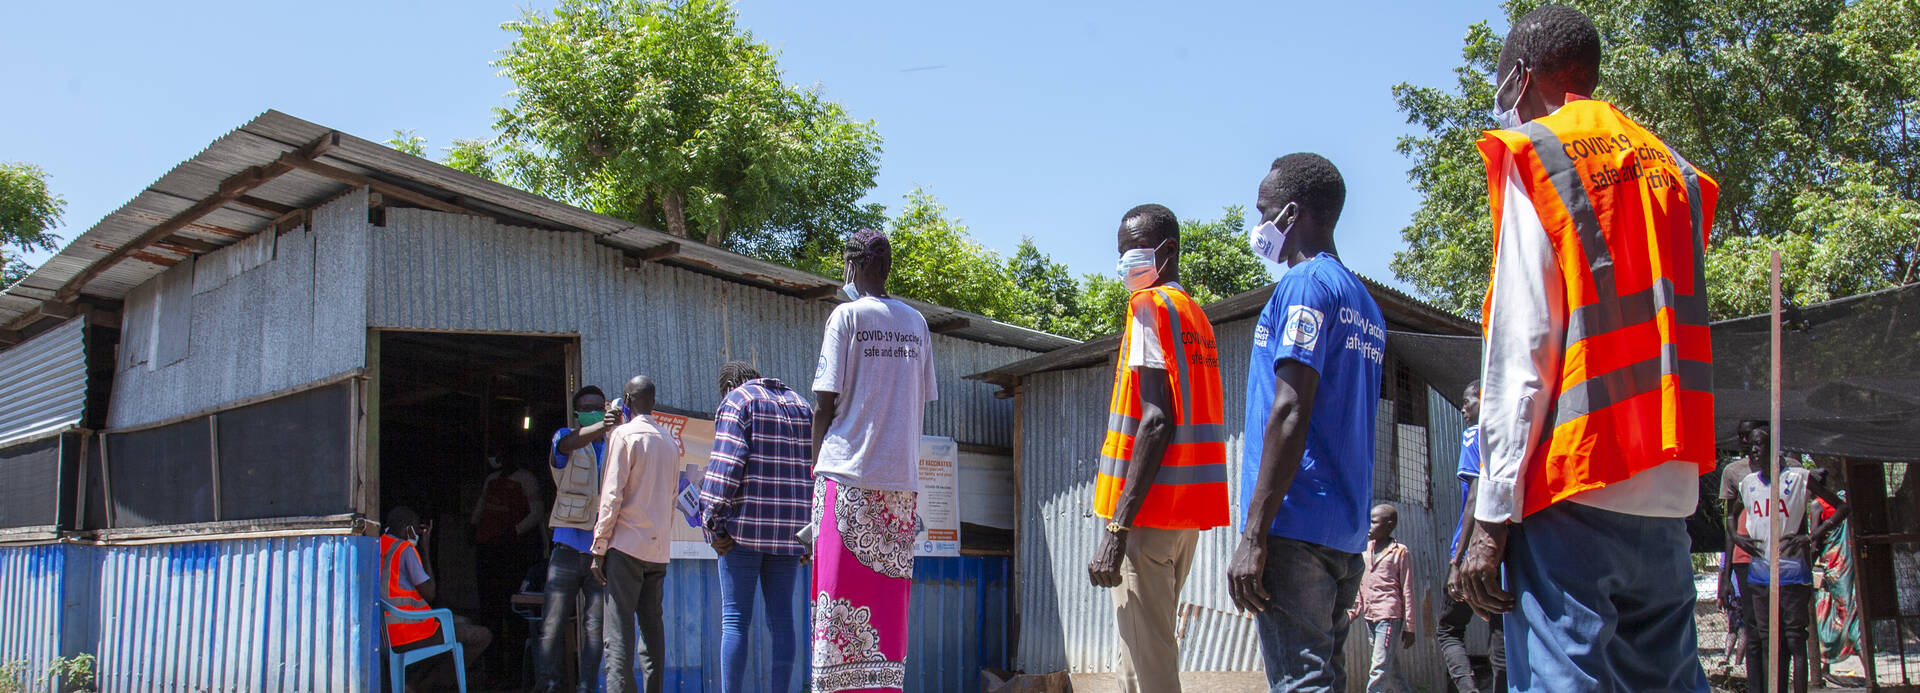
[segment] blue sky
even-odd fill
[[[1295,151],[1318,151],[1342,168],[1350,194],[1338,233],[1343,259],[1359,272],[1397,285],[1387,264],[1417,200],[1405,178],[1410,163],[1392,150],[1397,137],[1410,132],[1389,91],[1399,81],[1449,86],[1467,25],[1501,15],[1496,2],[1170,3],[1120,2],[817,3],[743,0],[737,8],[755,38],[778,49],[788,82],[817,85],[858,119],[872,119],[885,140],[880,178],[870,198],[893,207],[915,186],[926,186],[990,248],[1008,254],[1024,235],[1077,273],[1112,271],[1114,230],[1123,211],[1144,201],[1166,204],[1183,218],[1216,218],[1227,204],[1251,206],[1254,189],[1273,157]],[[509,39],[498,25],[518,16],[525,2],[373,2],[355,0],[300,7],[287,3],[32,3],[12,8],[0,32],[0,77],[10,104],[0,110],[0,160],[40,164],[68,205],[62,236],[70,240],[212,140],[269,107],[376,141],[403,127],[427,138],[436,155],[454,138],[485,136],[510,86],[488,63]]]

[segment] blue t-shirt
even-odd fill
[[[1247,384],[1245,441],[1241,477],[1241,508],[1248,508],[1259,471],[1266,424],[1275,400],[1276,367],[1282,360],[1296,360],[1320,374],[1299,471],[1286,493],[1269,533],[1357,554],[1365,549],[1371,501],[1375,421],[1385,349],[1385,321],[1365,285],[1334,256],[1323,253],[1289,269],[1278,282],[1256,326]]]
[[[1479,428],[1477,424],[1467,428],[1462,435],[1460,453],[1457,468],[1457,476],[1460,482],[1461,492],[1461,501],[1464,508],[1474,501],[1468,497],[1470,479],[1477,479],[1480,475],[1481,462],[1479,440]],[[1458,544],[1461,538],[1464,525],[1457,518],[1456,531],[1453,536],[1449,557],[1458,554]]]
[[[591,553],[592,531],[570,527],[555,527],[553,531],[553,542],[572,548],[582,553]],[[554,434],[551,447],[551,461],[555,469],[564,469],[568,463],[568,455],[560,452],[557,447],[560,441],[573,432],[572,428],[562,427]],[[604,460],[605,442],[601,440],[592,442],[597,472]]]

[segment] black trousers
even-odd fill
[[[663,587],[668,564],[643,561],[616,550],[608,550],[603,563],[603,572],[606,578],[605,614],[602,626],[604,647],[602,668],[606,693],[624,693],[634,690],[635,624],[637,615],[640,641],[638,652],[646,679],[645,693],[664,691],[665,637],[663,619]]]
[[[1459,693],[1479,693],[1481,689],[1472,669],[1465,641],[1468,626],[1476,616],[1467,603],[1453,600],[1450,596],[1445,599],[1435,636],[1450,678]],[[1505,691],[1507,687],[1503,618],[1495,618],[1489,622],[1491,636],[1489,645],[1492,674],[1492,691]]]
[[[1753,596],[1748,617],[1749,637],[1746,653],[1749,693],[1769,692],[1769,680],[1787,681],[1791,667],[1794,692],[1807,691],[1808,677],[1807,646],[1810,622],[1810,604],[1814,591],[1812,585],[1781,585],[1781,657],[1779,669],[1770,678],[1767,673],[1769,608],[1771,596],[1766,585],[1745,585]]]

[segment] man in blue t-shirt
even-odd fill
[[[1473,671],[1465,643],[1466,631],[1476,613],[1463,598],[1453,577],[1462,558],[1463,534],[1473,528],[1474,484],[1480,476],[1481,462],[1479,438],[1480,381],[1476,380],[1466,386],[1462,398],[1462,413],[1467,427],[1462,436],[1457,475],[1461,485],[1462,513],[1457,523],[1449,554],[1450,559],[1449,578],[1436,636],[1449,676],[1460,693],[1479,693],[1478,681]],[[1490,630],[1489,650],[1493,680],[1490,690],[1506,691],[1503,626],[1504,618],[1488,619]]]
[[[1347,607],[1355,601],[1363,571],[1370,513],[1375,421],[1385,343],[1385,321],[1364,283],[1338,260],[1332,234],[1346,198],[1343,179],[1334,164],[1315,154],[1297,153],[1276,160],[1260,185],[1256,205],[1262,221],[1249,238],[1257,254],[1290,267],[1277,284],[1255,330],[1249,372],[1241,484],[1245,514],[1240,542],[1228,570],[1229,589],[1238,607],[1254,613],[1268,679],[1274,690],[1337,691],[1345,688],[1342,649],[1348,629]]]

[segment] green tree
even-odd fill
[[[1080,290],[1067,268],[1039,250],[1030,236],[1022,239],[1013,256],[1007,260],[1006,271],[1015,291],[1008,303],[1008,321],[1042,331],[1069,336],[1078,328],[1074,321],[1081,309]]]
[[[889,284],[889,292],[1003,320],[1014,318],[1016,289],[1000,257],[974,240],[961,220],[949,217],[945,206],[923,189],[917,188],[905,196],[905,206],[890,224],[889,235],[893,251],[893,261]]]
[[[21,162],[0,162],[0,286],[9,286],[25,278],[33,269],[18,253],[56,250],[60,239],[50,231],[59,226],[66,201],[47,187],[45,171],[35,165]]]
[[[1246,235],[1244,206],[1227,206],[1219,219],[1198,221],[1192,220],[1182,222],[1180,280],[1193,297],[1204,305],[1262,287],[1273,281],[1265,263],[1251,251]]]
[[[402,153],[419,157],[426,158],[426,150],[427,138],[417,135],[413,129],[394,129],[393,136],[384,141],[386,145]]]
[[[735,11],[723,0],[562,0],[550,15],[530,11],[505,27],[515,38],[495,64],[515,85],[509,106],[499,111],[496,126],[508,148],[499,163],[515,183],[529,190],[683,236],[801,266],[816,264],[854,224],[874,225],[883,218],[877,206],[859,205],[877,173],[881,141],[871,122],[855,122],[816,89],[783,84],[774,52],[737,26]]]
[[[452,146],[446,148],[447,153],[443,163],[452,168],[486,179],[500,181],[501,177],[496,164],[494,147],[492,141],[485,139],[455,139]]]
[[[1599,94],[1653,130],[1722,185],[1709,254],[1710,304],[1722,318],[1762,310],[1767,256],[1777,248],[1789,264],[1788,290],[1806,302],[1889,286],[1912,279],[1920,230],[1914,215],[1920,196],[1920,120],[1920,3],[1915,0],[1734,0],[1716,3],[1576,0],[1570,3],[1592,17],[1607,49]],[[1472,142],[1492,123],[1492,74],[1501,39],[1482,22],[1469,28],[1452,90],[1401,83],[1393,89],[1400,109],[1426,133],[1400,139],[1398,150],[1415,162],[1408,175],[1424,201],[1402,233],[1409,247],[1394,256],[1394,272],[1445,307],[1464,314],[1476,313],[1490,269],[1491,249],[1484,174]],[[1538,0],[1512,0],[1503,6],[1510,22],[1541,4]]]

